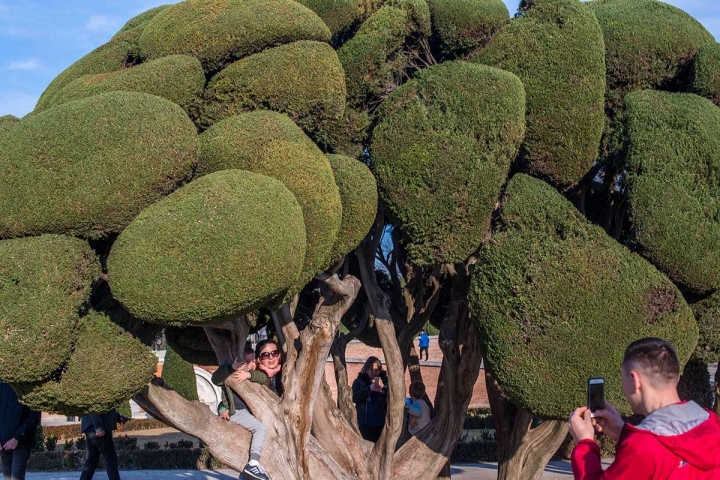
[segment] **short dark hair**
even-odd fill
[[[422,399],[425,395],[426,389],[424,383],[420,381],[415,381],[410,384],[409,389],[410,396],[414,398]]]
[[[658,386],[677,385],[680,374],[680,367],[678,357],[674,348],[666,341],[659,338],[650,337],[637,340],[631,343],[626,349],[623,360],[623,367],[628,372],[632,370],[640,371],[647,376],[653,385]]]

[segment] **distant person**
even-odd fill
[[[422,360],[423,350],[425,353],[425,358],[426,362],[429,359],[428,352],[430,341],[429,334],[423,329],[420,334],[419,341],[419,348],[420,352],[419,355],[419,359]]]
[[[16,393],[7,383],[0,382],[0,455],[4,480],[24,480],[26,475],[26,469],[31,450],[35,443],[37,427],[40,422],[41,414],[19,403]]]
[[[659,338],[645,338],[631,343],[626,349],[621,369],[622,391],[634,413],[646,416],[638,426],[627,425],[613,406],[606,402],[606,409],[595,411],[595,419],[591,419],[589,408],[581,407],[573,411],[569,418],[569,429],[577,444],[570,456],[575,480],[668,480],[701,480],[720,479],[720,419],[713,413],[702,408],[693,401],[681,401],[677,392],[680,369],[677,354],[670,344]],[[615,461],[603,472],[600,459],[600,448],[593,440],[595,431],[602,432],[617,443]]]
[[[251,382],[266,384],[268,380],[267,374],[255,369],[255,352],[251,348],[245,350],[243,361],[235,360],[232,364],[220,366],[212,375],[212,382],[221,387],[222,399],[218,411],[220,418],[227,420],[240,426],[251,432],[252,436],[250,448],[250,458],[242,473],[247,477],[258,480],[268,480],[269,476],[259,462],[266,435],[266,427],[251,414],[247,406],[234,390],[224,383],[229,378],[237,382],[241,382],[249,379]]]
[[[384,426],[387,408],[388,381],[387,374],[383,371],[381,361],[376,357],[369,357],[362,368],[352,386],[353,396],[353,401],[356,405],[357,419],[361,435],[366,440],[377,442]],[[382,380],[383,385],[379,385]]]
[[[79,480],[91,480],[98,466],[100,455],[104,458],[106,472],[109,480],[120,480],[118,464],[112,433],[117,427],[117,423],[126,423],[129,419],[121,415],[114,409],[105,413],[85,416],[81,417],[81,433],[85,433],[86,441],[86,455]]]
[[[410,383],[409,391],[411,403],[407,407],[409,416],[408,425],[408,431],[411,435],[415,435],[431,422],[431,409],[424,399],[426,390],[424,383],[420,381]]]

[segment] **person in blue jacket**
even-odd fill
[[[387,408],[388,382],[387,374],[382,368],[380,360],[376,357],[369,357],[362,368],[352,386],[353,394],[353,401],[356,405],[357,419],[361,435],[366,440],[377,442],[384,426]]]
[[[420,352],[419,355],[419,359],[422,360],[423,350],[425,353],[425,360],[429,360],[428,351],[430,340],[429,336],[424,329],[420,332],[419,343],[419,348]]]
[[[30,409],[20,403],[16,394],[9,384],[0,382],[0,456],[2,464],[2,471],[4,480],[24,480],[30,452],[35,443],[36,433],[41,417],[41,413]]]

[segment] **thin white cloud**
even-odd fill
[[[33,71],[42,70],[43,68],[39,60],[33,58],[30,59],[12,62],[7,66],[7,70],[28,71]]]
[[[94,15],[96,16],[91,16],[85,25],[85,29],[93,33],[99,33],[114,32],[122,26],[122,22],[116,18],[103,15]]]

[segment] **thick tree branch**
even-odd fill
[[[235,318],[226,320],[220,323],[203,327],[210,343],[217,357],[218,365],[222,365],[231,363],[236,359],[242,359],[244,355],[244,351],[249,330],[249,325],[245,316],[240,316]]]

